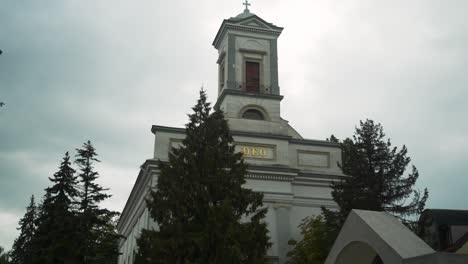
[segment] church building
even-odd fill
[[[213,46],[218,52],[218,95],[215,107],[223,111],[227,120],[238,151],[243,152],[245,161],[249,166],[245,187],[264,194],[264,205],[269,209],[266,218],[272,245],[268,252],[271,263],[285,264],[287,252],[291,249],[287,242],[291,239],[300,239],[300,230],[298,226],[305,217],[319,214],[321,205],[330,208],[336,207],[331,196],[330,182],[344,176],[337,165],[341,160],[341,152],[339,144],[321,140],[304,139],[281,115],[281,102],[283,98],[280,91],[278,71],[278,48],[277,41],[283,29],[262,19],[249,11],[247,2],[243,13],[223,21],[213,41]],[[142,229],[158,228],[146,209],[145,199],[151,187],[156,186],[159,173],[157,160],[167,161],[170,150],[180,145],[186,129],[159,125],[153,125],[151,129],[155,140],[154,155],[144,162],[123,211],[117,226],[119,233],[124,236],[120,244],[119,264],[133,264],[137,239]]]

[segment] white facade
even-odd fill
[[[330,182],[344,176],[337,165],[341,160],[341,151],[338,144],[325,141],[304,139],[281,116],[280,102],[283,98],[279,93],[277,61],[277,40],[282,30],[247,11],[236,17],[224,20],[213,44],[219,53],[219,96],[215,106],[223,110],[227,119],[238,150],[244,152],[244,157],[249,166],[246,187],[264,193],[264,205],[268,207],[267,222],[273,246],[267,251],[273,263],[284,263],[289,249],[288,240],[301,238],[298,226],[305,217],[318,214],[321,206],[336,207],[331,197]],[[120,264],[133,263],[133,253],[136,249],[136,240],[142,228],[158,228],[149,216],[144,199],[150,188],[155,186],[159,172],[156,160],[166,161],[171,148],[178,146],[184,137],[185,129],[160,126],[153,126],[152,131],[155,137],[154,156],[143,164],[137,179],[118,224],[118,230],[126,239],[122,240],[120,246],[122,255],[119,260]],[[259,64],[258,79],[256,92],[249,92],[253,85],[247,82],[246,62],[253,62]],[[252,110],[253,117],[245,113]]]

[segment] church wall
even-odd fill
[[[322,210],[318,207],[304,206],[293,206],[291,212],[291,222],[290,227],[291,239],[300,240],[302,237],[299,226],[306,217],[315,216],[320,214]]]
[[[272,122],[268,121],[254,120],[235,118],[229,118],[228,121],[229,127],[233,130],[239,130],[246,131],[254,133],[258,131],[267,131],[270,133],[280,135],[288,135],[287,127],[283,126],[280,122]]]
[[[236,50],[235,48],[236,54],[236,73],[235,78],[240,82],[245,82],[244,69],[244,65],[246,60],[250,60],[257,61],[261,62],[260,73],[261,71],[260,83],[266,87],[271,87],[271,80],[270,57],[268,53],[270,49],[270,41],[266,39],[259,39],[259,35],[254,35],[251,37],[236,36],[236,42],[235,40]],[[241,52],[240,49],[244,49],[256,51],[261,51],[266,53],[264,54],[260,54],[245,52]]]
[[[126,237],[125,241],[121,247],[122,251],[121,250],[122,255],[118,258],[120,259],[119,263],[133,263],[137,246],[136,242],[143,228],[148,228],[148,211],[146,208],[139,216],[137,222],[131,227],[131,231]]]
[[[292,189],[296,197],[304,197],[321,199],[326,200],[331,200],[332,198],[331,194],[331,190],[329,186],[330,182],[328,181],[325,186],[302,185],[298,185],[296,184],[292,185]]]
[[[320,173],[334,174],[341,175],[341,171],[337,165],[338,161],[341,161],[341,150],[337,147],[319,146],[321,145],[289,144],[289,160],[290,166],[299,168],[308,171]]]
[[[268,207],[268,211],[265,218],[265,222],[266,222],[268,227],[270,239],[270,241],[272,244],[271,248],[269,249],[267,254],[270,256],[277,256],[278,254],[278,240],[277,233],[272,230],[277,230],[277,226],[275,214],[274,210],[272,208],[272,203],[264,203],[264,206]]]
[[[280,140],[265,138],[257,138],[238,136],[234,136],[234,141],[239,144],[243,145],[247,145],[254,146],[259,145],[259,146],[263,145],[272,146],[269,151],[274,151],[275,159],[265,159],[257,158],[245,157],[246,162],[251,164],[264,165],[278,165],[278,164],[287,166],[289,164],[288,155],[288,142],[285,140]]]
[[[219,64],[218,67],[218,82],[219,80],[218,89],[218,94],[220,94],[222,90],[226,87],[227,87],[228,71],[228,63],[226,54],[228,53],[226,41],[227,43],[227,38],[225,38],[220,42],[220,47],[218,51],[218,59],[217,63]],[[223,82],[221,81],[221,77],[225,81]],[[224,67],[224,71],[220,70]],[[220,76],[224,74],[223,78]],[[224,54],[224,55],[221,54],[225,53]]]
[[[264,204],[268,209],[265,220],[268,226],[270,239],[273,244],[268,253],[274,263],[285,264],[287,252],[291,249],[287,242],[291,239],[300,239],[301,235],[298,226],[305,217],[319,214],[321,205],[331,208],[337,207],[331,198],[329,186],[332,180],[343,176],[336,163],[341,160],[340,146],[317,140],[305,140],[280,115],[282,97],[279,92],[277,53],[277,41],[282,29],[264,21],[256,16],[243,13],[240,19],[226,19],[214,42],[215,47],[218,51],[218,61],[219,93],[216,105],[224,112],[234,139],[237,151],[244,153],[245,162],[250,165],[246,180],[245,187],[264,194]],[[155,138],[153,158],[145,162],[120,219],[118,226],[119,233],[127,237],[119,243],[122,254],[119,258],[119,264],[129,264],[133,262],[137,239],[142,228],[158,229],[158,225],[149,215],[144,198],[150,189],[155,187],[159,173],[156,160],[167,161],[170,149],[179,147],[185,137],[185,129],[157,126],[152,127]],[[250,91],[245,93],[245,61],[259,62],[260,93]],[[246,109],[255,109],[265,116],[264,120],[243,119],[242,115]],[[252,75],[254,81],[258,76]]]
[[[291,194],[292,192],[291,186],[290,182],[274,181],[268,181],[260,180],[248,179],[244,187],[259,192],[269,193],[284,194]]]
[[[249,97],[233,95],[226,95],[223,101],[220,105],[220,109],[225,113],[225,118],[240,118],[241,111],[246,107],[251,106],[260,107],[267,112],[268,116],[268,120],[274,122],[281,122],[280,111],[280,101],[276,100],[268,99],[260,97]],[[272,133],[277,131],[271,131]]]
[[[154,158],[155,159],[159,159],[163,161],[167,161],[168,159],[168,154],[171,147],[174,147],[178,145],[185,138],[185,134],[179,133],[174,133],[162,132],[158,131],[155,136]]]

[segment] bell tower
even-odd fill
[[[221,25],[213,42],[213,46],[218,50],[218,99],[215,107],[222,109],[230,125],[231,129],[244,131],[273,134],[289,135],[287,122],[280,117],[280,103],[282,99],[278,79],[278,66],[277,41],[283,29],[268,22],[251,12],[248,8],[250,4],[246,0],[244,11],[238,15],[224,20]]]
[[[250,4],[245,2],[246,8],[241,14],[224,20],[213,42],[213,46],[218,50],[219,57],[217,62],[219,66],[219,94],[225,89],[237,90],[252,93],[279,95],[277,53],[277,40],[283,29],[267,22],[251,12],[248,8]]]

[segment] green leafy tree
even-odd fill
[[[294,263],[323,264],[333,244],[335,239],[339,232],[340,228],[337,224],[336,214],[325,211],[322,215],[307,217],[300,223],[301,234],[304,238],[298,242],[294,240],[290,240],[289,243],[294,249],[287,253],[289,258],[287,263],[296,264]]]
[[[30,203],[26,209],[25,215],[20,219],[19,224],[20,235],[15,239],[12,249],[10,253],[11,260],[10,262],[14,264],[32,264],[32,244],[36,229],[37,208],[33,194],[30,199]]]
[[[347,177],[332,184],[332,195],[339,208],[336,212],[323,208],[320,216],[306,219],[301,227],[304,237],[300,242],[291,242],[296,245],[290,253],[290,264],[302,264],[323,263],[337,236],[347,216],[352,209],[359,209],[390,212],[415,231],[415,221],[424,209],[428,194],[427,188],[422,193],[414,188],[419,175],[416,166],[412,166],[409,173],[405,173],[411,160],[407,155],[407,149],[404,145],[401,149],[392,146],[390,140],[385,138],[383,127],[371,120],[366,120],[365,122],[361,121],[352,138],[348,138],[340,143],[342,152],[342,162],[339,166]],[[339,142],[337,138],[332,135],[328,141]],[[313,256],[307,259],[303,256]],[[304,253],[308,250],[314,252]]]
[[[242,154],[235,151],[232,138],[229,132],[228,124],[220,110],[212,112],[204,91],[202,89],[198,102],[193,108],[193,113],[189,115],[190,121],[186,126],[186,136],[181,147],[174,149],[169,155],[169,162],[158,162],[161,172],[158,178],[157,188],[151,192],[147,205],[151,216],[158,224],[158,230],[143,230],[137,242],[138,250],[135,263],[215,264],[220,263],[266,263],[266,251],[270,245],[266,225],[263,221],[266,211],[262,203],[263,195],[241,187],[245,182],[247,168],[242,158]]]
[[[77,219],[74,212],[73,203],[77,195],[75,171],[71,166],[70,157],[67,152],[60,165],[59,169],[49,180],[53,183],[52,187],[47,188],[42,205],[40,207],[39,215],[37,221],[37,231],[34,236],[33,243],[33,263],[79,263],[76,249],[78,245],[77,238],[79,234],[76,229]]]
[[[98,162],[96,150],[89,140],[83,144],[82,149],[77,149],[76,159],[75,162],[79,169],[78,179],[80,186],[78,209],[79,214],[79,223],[78,227],[79,233],[79,258],[81,263],[115,263],[118,256],[118,239],[120,238],[115,229],[115,224],[113,220],[119,213],[98,206],[103,201],[111,196],[105,193],[108,189],[104,188],[96,182],[100,174],[95,169],[94,164]]]
[[[10,263],[9,258],[9,256],[8,252],[5,252],[4,248],[0,246],[0,264],[8,264]]]

